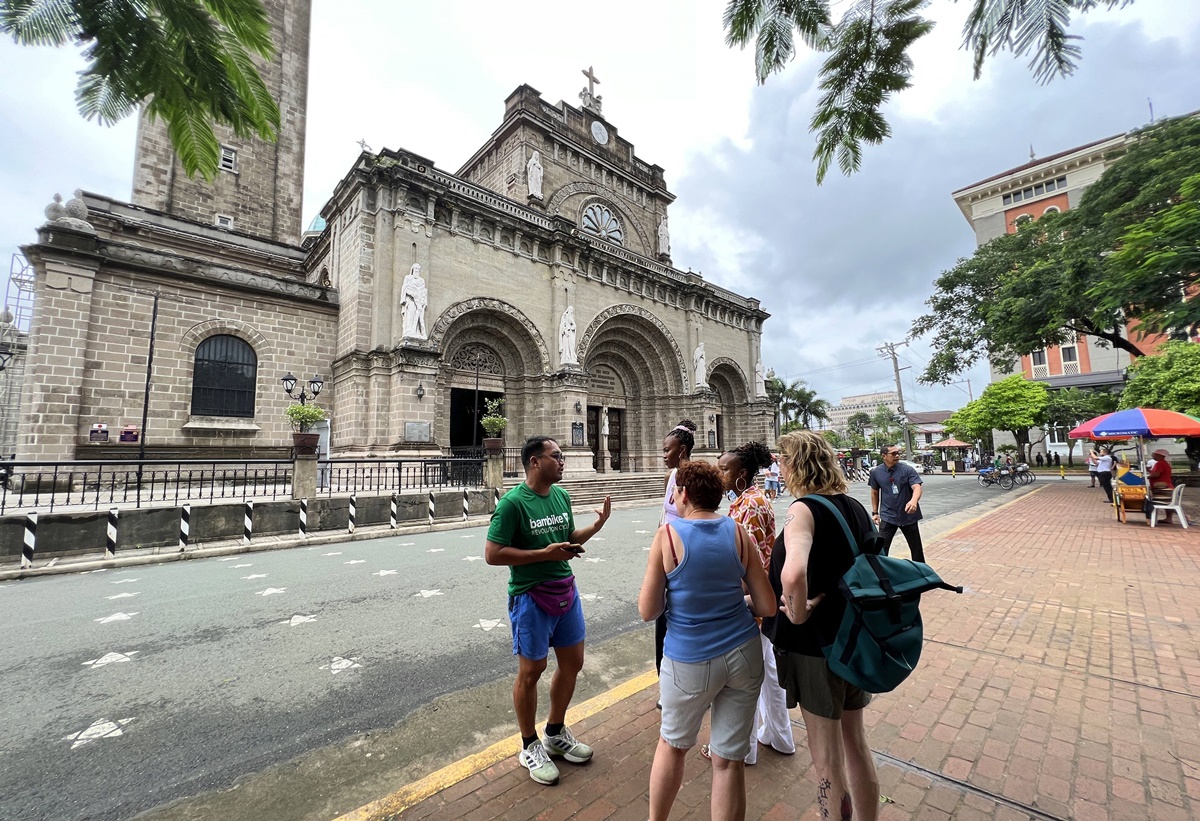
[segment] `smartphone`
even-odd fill
[[[563,549],[576,554],[581,554],[584,552],[584,548],[580,545],[576,544],[573,544]]]

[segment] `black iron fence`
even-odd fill
[[[504,477],[512,477],[523,476],[524,472],[521,463],[521,448],[502,448],[504,463],[503,473]],[[451,447],[445,449],[448,456],[456,458],[482,460],[486,459],[488,454],[483,447]]]
[[[156,460],[39,462],[17,461],[0,463],[0,514],[15,511],[51,511],[64,508],[89,509],[216,503],[220,501],[288,499],[292,498],[294,463],[289,460],[250,459],[246,460]],[[471,458],[438,458],[430,459],[337,459],[318,462],[318,495],[361,493],[368,495],[451,487],[479,487],[483,485],[483,460]]]

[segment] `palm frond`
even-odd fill
[[[184,167],[195,169],[211,182],[218,172],[220,147],[214,133],[212,121],[203,110],[196,106],[190,106],[173,109],[162,113],[168,124],[168,135]]]
[[[204,0],[204,5],[212,16],[246,49],[266,59],[271,59],[274,54],[274,44],[271,38],[271,24],[261,0]]]
[[[12,34],[15,42],[28,45],[39,45],[60,46],[72,41],[78,33],[78,21],[73,0],[3,0],[0,4],[0,31]]]
[[[757,81],[763,84],[770,75],[782,70],[795,55],[795,37],[798,33],[803,42],[812,48],[822,48],[829,35],[830,25],[829,0],[730,0],[723,15],[727,45],[744,48],[753,38],[755,42],[755,68]]]
[[[1006,50],[1020,57],[1033,51],[1030,67],[1039,82],[1048,82],[1056,76],[1066,76],[1073,72],[1082,53],[1076,42],[1081,38],[1067,33],[1072,12],[1083,13],[1100,6],[1111,8],[1128,5],[1134,0],[970,0],[973,4],[964,26],[963,48],[972,49],[975,80],[980,77],[984,60]]]

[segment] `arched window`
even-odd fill
[[[257,358],[253,348],[240,338],[230,335],[216,335],[207,338],[198,345],[195,354],[191,413],[196,416],[254,417],[255,405]]]
[[[594,203],[587,206],[582,215],[582,230],[586,233],[617,245],[623,245],[623,230],[619,220],[610,208],[600,203]]]

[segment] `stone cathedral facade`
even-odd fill
[[[283,112],[283,129],[275,145],[222,135],[222,172],[213,184],[183,176],[160,124],[140,123],[132,203],[80,192],[65,206],[51,206],[36,241],[23,249],[37,271],[28,382],[22,400],[20,459],[56,460],[131,455],[128,444],[89,442],[92,425],[138,429],[145,401],[148,423],[140,432],[148,457],[282,456],[291,448],[280,376],[322,374],[326,384],[318,402],[331,411],[330,456],[429,455],[478,444],[483,401],[503,398],[510,447],[536,432],[554,435],[565,448],[569,472],[659,470],[660,438],[683,417],[696,421],[698,450],[770,438],[771,414],[763,386],[760,341],[765,314],[757,300],[729,292],[671,264],[668,208],[673,200],[660,167],[644,162],[603,113],[590,71],[581,106],[546,103],[535,89],[522,85],[508,97],[500,127],[456,173],[405,150],[362,151],[308,232],[300,232],[310,0],[268,0],[279,54],[263,73]]]

